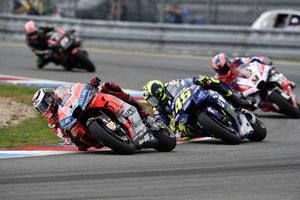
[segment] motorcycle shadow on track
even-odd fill
[[[42,70],[39,70],[35,68],[32,68],[32,71],[39,71],[43,72],[42,71],[48,72],[52,72],[67,73],[83,73],[81,72],[90,73],[94,73],[92,72],[87,72],[86,70],[80,69],[73,69],[69,71],[66,70],[61,68],[46,68]]]
[[[213,139],[213,138],[209,140],[199,141],[188,141],[190,142],[183,144],[186,145],[198,144],[205,145],[216,145],[225,146],[223,145],[227,146],[225,145],[229,146],[233,146],[229,144],[227,144],[225,143],[220,140],[216,139]],[[246,140],[243,140],[239,143],[242,144],[252,143],[254,142],[250,142]],[[263,142],[265,141],[260,141],[260,143]]]
[[[294,119],[288,116],[278,114],[274,113],[269,113],[271,114],[256,114],[256,116],[260,118],[271,119]]]
[[[103,151],[83,151],[79,153],[82,154],[89,155],[93,155],[110,156],[136,156],[140,154],[144,155],[147,154],[155,154],[164,153],[164,154],[167,152],[160,152],[155,150],[149,149],[143,149],[138,151],[137,151],[133,154],[117,154],[111,150]],[[174,150],[170,152],[168,152],[168,154],[171,153],[177,152]]]

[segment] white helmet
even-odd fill
[[[39,89],[33,96],[32,101],[34,107],[43,115],[45,115],[53,99],[54,101],[55,97],[55,93],[54,89],[50,88],[41,88],[43,89]]]

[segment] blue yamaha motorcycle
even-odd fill
[[[267,130],[261,121],[251,112],[242,108],[238,109],[234,108],[225,98],[216,91],[206,90],[196,85],[192,85],[187,87],[182,87],[179,92],[176,92],[172,105],[172,108],[175,114],[175,120],[177,123],[182,122],[186,124],[188,128],[192,131],[208,137],[218,138],[228,144],[239,144],[244,139],[257,142],[264,140],[267,134]]]

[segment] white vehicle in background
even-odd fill
[[[252,25],[251,28],[256,29],[280,28],[287,29],[296,29],[300,30],[300,10],[271,10],[269,11],[263,12],[255,21]]]

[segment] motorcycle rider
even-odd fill
[[[232,60],[226,55],[223,53],[219,53],[212,58],[211,63],[212,68],[215,70],[215,77],[220,80],[227,84],[228,86],[242,98],[243,98],[240,93],[240,88],[238,84],[236,84],[235,80],[239,73],[238,71],[240,67],[240,66],[254,62],[258,62],[265,65],[273,65],[273,63],[271,59],[267,57],[263,56],[257,56],[246,58],[248,57],[237,57]],[[271,111],[271,107],[267,105],[262,105],[262,110],[265,111]],[[290,81],[288,81],[288,85],[290,84],[293,89],[296,86],[294,82]],[[274,72],[279,74],[284,77],[281,73],[277,72],[273,66],[273,68]],[[285,87],[284,85],[283,88]]]
[[[238,74],[237,69],[238,68],[242,65],[247,64],[253,62],[258,62],[267,65],[272,65],[273,63],[271,59],[267,57],[261,56],[256,56],[247,58],[245,57],[237,57],[232,60],[230,60],[228,56],[223,53],[219,53],[212,58],[211,63],[212,68],[215,70],[215,77],[225,83],[230,85],[235,79]]]
[[[89,148],[93,146],[97,148],[101,148],[103,146],[96,146],[100,143],[94,138],[86,134],[84,139],[77,135],[76,137],[72,137],[72,135],[65,133],[63,129],[60,126],[58,116],[58,110],[59,102],[58,97],[54,89],[50,88],[42,88],[37,91],[34,95],[32,101],[35,108],[43,115],[48,118],[48,125],[52,132],[56,134],[60,138],[64,141],[64,143],[69,145],[73,143],[77,146],[79,151],[85,151]],[[120,88],[120,86],[114,83],[110,82],[105,82],[99,87],[100,83],[100,79],[97,77],[95,77],[90,80],[88,84],[89,84],[95,88],[100,92],[110,94],[115,96],[121,99],[131,105],[136,107],[142,119],[146,120],[149,115],[148,111],[133,99],[134,98]]]
[[[152,107],[161,120],[174,132],[177,130],[179,131],[183,140],[187,140],[194,137],[197,137],[197,135],[189,130],[185,123],[181,122],[178,124],[175,123],[174,117],[174,113],[171,107],[173,100],[175,96],[180,90],[184,86],[188,87],[195,84],[200,86],[206,89],[210,89],[218,92],[231,102],[233,106],[239,108],[239,107],[252,108],[254,103],[249,100],[241,99],[235,95],[234,95],[232,91],[225,86],[225,84],[215,78],[201,75],[192,78],[178,79],[170,81],[164,84],[158,80],[152,80],[146,83],[146,84],[143,88],[143,94],[144,98]]]
[[[48,40],[47,34],[55,29],[54,27],[42,26],[37,26],[35,22],[31,20],[27,22],[26,22],[24,26],[26,34],[26,42],[33,52],[37,57],[36,62],[38,68],[41,69],[47,64],[50,62],[55,62],[55,61],[51,56],[51,51],[48,45],[47,39]]]

